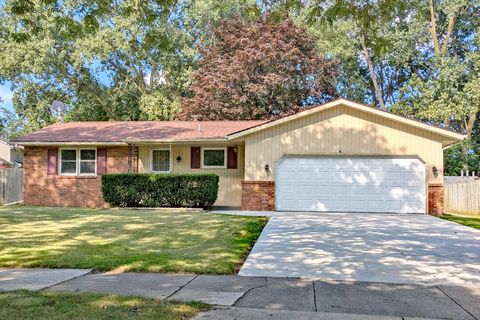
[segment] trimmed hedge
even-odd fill
[[[219,178],[216,174],[169,174],[128,173],[124,174],[106,174],[102,176],[102,192],[104,200],[114,206],[129,207],[196,207],[209,208],[215,203],[218,194]]]

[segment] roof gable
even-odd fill
[[[344,99],[338,99],[287,117],[267,122],[229,135],[228,138],[232,140],[263,130],[291,121],[314,114],[314,113],[323,112],[334,107],[343,106],[385,118],[430,132],[437,134],[447,139],[452,142],[457,142],[463,140],[466,136],[452,131],[426,124],[420,121],[411,119],[391,113],[391,112],[384,111],[359,103]]]

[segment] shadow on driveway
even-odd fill
[[[238,274],[242,276],[284,277],[297,277],[315,279],[434,285],[440,284],[480,286],[480,231],[426,215],[380,214],[304,213],[280,212],[273,215]]]

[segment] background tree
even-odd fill
[[[58,120],[51,107],[54,100],[65,102],[64,120],[171,120],[179,110],[181,97],[185,95],[190,82],[190,75],[198,58],[196,44],[210,41],[214,29],[222,20],[234,17],[253,17],[260,12],[254,0],[200,1],[189,0],[181,1],[168,0],[152,1],[120,0],[79,0],[52,1],[34,0],[28,1],[6,0],[0,10],[0,84],[6,81],[12,84],[14,95],[13,104],[16,112],[24,122],[26,131],[36,130]]]
[[[340,58],[339,92],[343,96],[366,102],[382,108],[381,96],[386,109],[410,117],[414,117],[432,124],[446,127],[472,135],[479,104],[478,91],[478,40],[480,9],[478,1],[465,0],[447,1],[442,0],[374,1],[337,0],[330,2],[309,0],[296,18],[309,24],[309,29],[318,36],[318,45],[322,53]],[[478,148],[472,139],[461,145],[451,148],[446,154],[446,172],[452,172],[460,163],[471,171],[475,160],[464,160],[476,158]],[[462,151],[462,156],[449,157]]]
[[[192,74],[191,97],[183,101],[181,117],[187,119],[194,115],[200,115],[202,119],[214,120],[223,119],[235,120],[242,119],[261,119],[278,117],[287,112],[296,112],[300,106],[326,101],[335,95],[336,61],[325,58],[319,54],[314,41],[307,33],[305,29],[296,25],[289,18],[279,23],[263,20],[253,23],[236,20],[223,23],[214,34],[213,44],[200,50],[201,57],[198,69]]]
[[[222,23],[233,20],[246,24],[262,21],[282,23],[287,15],[299,26],[306,25],[309,40],[314,38],[320,55],[338,61],[338,76],[335,88],[340,96],[468,134],[470,138],[463,144],[449,148],[446,154],[446,172],[458,172],[458,168],[478,171],[479,146],[476,137],[479,125],[480,59],[479,54],[480,2],[472,0],[334,0],[330,1],[316,0],[99,0],[4,0],[0,8],[0,85],[9,83],[14,93],[13,105],[0,113],[0,122],[14,124],[3,126],[9,136],[34,130],[59,120],[150,120],[175,118],[182,107],[181,101],[193,97],[189,87],[195,79],[192,75],[204,61],[201,49],[215,46],[217,39],[215,32]],[[267,95],[263,95],[259,110],[275,115],[283,110],[268,111]],[[64,102],[66,107],[59,114],[51,105],[56,100]],[[316,100],[302,98],[292,104],[298,107]],[[261,82],[253,82],[252,88]]]

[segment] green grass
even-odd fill
[[[0,207],[0,267],[13,267],[80,268],[91,268],[101,271],[115,270],[121,272],[133,271],[138,272],[183,272],[205,274],[232,274],[236,272],[253,245],[267,221],[265,217],[247,217],[200,213],[164,213],[156,211],[80,209],[23,207]]]
[[[441,218],[450,221],[458,223],[467,226],[478,229],[480,229],[480,217],[469,217],[450,215],[442,215]]]
[[[207,305],[193,302],[189,303],[169,302],[133,297],[124,297],[112,295],[102,295],[98,294],[45,292],[13,291],[0,293],[0,319],[5,320],[33,319],[40,320],[106,320],[143,319],[170,320],[191,318],[199,312],[208,309]]]

